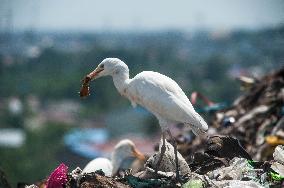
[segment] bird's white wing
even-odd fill
[[[194,126],[203,131],[207,131],[208,127],[206,123],[203,119],[194,109],[192,105],[182,90],[176,82],[170,78],[166,76],[156,72],[148,71],[144,71],[134,77],[131,81],[127,90],[131,100],[133,100],[139,104],[143,106],[156,115],[168,120],[184,123],[190,124]]]
[[[101,169],[104,172],[106,176],[111,176],[112,174],[112,170],[113,168],[110,160],[106,158],[102,158],[98,157],[100,158],[96,158],[88,163],[84,168],[82,172],[85,173],[91,173]]]

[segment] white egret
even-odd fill
[[[138,74],[133,78],[129,78],[129,71],[128,67],[124,62],[117,58],[105,58],[97,67],[97,68],[85,77],[85,81],[84,88],[85,92],[81,92],[81,94],[86,95],[86,84],[91,80],[93,80],[103,76],[112,76],[114,84],[120,94],[130,100],[133,107],[134,107],[138,104],[144,107],[154,114],[158,120],[162,131],[163,144],[162,149],[162,153],[157,165],[159,166],[165,150],[165,135],[167,131],[171,138],[172,136],[169,129],[170,124],[183,123],[191,127],[192,130],[196,135],[203,134],[207,131],[208,127],[207,123],[203,119],[194,109],[191,103],[185,94],[176,82],[170,78],[157,72],[149,71],[144,71]],[[176,167],[176,175],[179,180],[178,160],[176,144],[174,142]]]
[[[128,139],[124,139],[117,143],[111,156],[111,160],[102,157],[96,158],[89,162],[84,168],[82,172],[85,173],[89,173],[94,172],[101,169],[105,174],[107,176],[113,176],[117,174],[121,170],[132,169],[134,173],[138,172],[139,171],[143,168],[144,164],[146,161],[146,157],[137,149],[135,145],[132,141]]]

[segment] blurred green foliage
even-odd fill
[[[81,84],[81,79],[88,73],[93,70],[96,66],[103,58],[111,56],[119,57],[124,60],[129,65],[132,76],[144,70],[153,70],[168,75],[178,82],[188,94],[194,90],[203,92],[211,98],[215,100],[232,100],[238,92],[238,85],[232,78],[228,78],[227,72],[230,67],[230,60],[218,55],[209,58],[193,64],[189,61],[182,61],[174,58],[170,48],[164,48],[161,52],[160,49],[153,49],[152,53],[156,53],[157,59],[152,63],[148,56],[144,56],[128,50],[113,50],[93,48],[91,51],[84,54],[68,53],[60,53],[54,49],[45,49],[39,57],[35,59],[26,59],[24,63],[17,63],[6,68],[0,76],[3,84],[0,85],[0,97],[17,96],[25,97],[31,94],[39,96],[42,99],[62,99],[67,98],[75,100],[80,100],[78,94]],[[98,81],[91,83],[91,95],[88,99],[88,103],[83,100],[87,105],[96,101],[97,110],[102,111],[119,106],[126,103],[126,100],[116,100],[119,96],[114,87],[111,78],[103,78]],[[163,57],[166,54],[168,58]]]
[[[22,147],[18,148],[4,148],[0,147],[0,167],[5,173],[10,183],[13,184],[12,187],[16,187],[16,183],[19,182],[33,183],[41,180],[50,174],[55,167],[58,166],[61,161],[58,161],[58,153],[64,148],[62,139],[65,132],[71,127],[58,124],[51,123],[46,125],[42,129],[31,131],[27,129],[26,142]]]
[[[144,70],[151,70],[160,72],[171,77],[181,85],[185,92],[189,94],[194,90],[202,92],[210,98],[218,102],[231,102],[239,93],[238,84],[230,73],[236,66],[241,71],[259,68],[263,71],[271,70],[280,66],[283,61],[283,55],[284,27],[251,32],[247,31],[242,31],[226,34],[219,38],[209,33],[200,33],[193,36],[174,31],[157,33],[125,34],[68,34],[56,35],[29,33],[16,35],[13,42],[24,40],[26,45],[39,46],[38,41],[47,36],[54,39],[53,46],[40,48],[40,55],[32,58],[25,58],[21,55],[12,56],[14,64],[7,66],[3,65],[3,58],[0,59],[0,97],[36,95],[43,99],[67,99],[80,100],[78,96],[82,78],[91,71],[106,57],[119,57],[127,63],[132,77]],[[93,109],[103,112],[112,108],[128,104],[125,99],[116,100],[119,95],[115,90],[111,78],[103,78],[98,81],[91,83],[91,89],[92,93],[87,102],[83,101],[87,106],[96,103]],[[78,43],[76,50],[72,50],[73,43]],[[1,58],[6,54],[0,52]]]

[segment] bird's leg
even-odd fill
[[[172,141],[172,142],[174,149],[175,160],[176,168],[176,178],[178,182],[180,181],[179,170],[178,160],[177,151],[177,144],[175,139],[172,135],[169,129],[167,129],[167,131]]]
[[[162,144],[159,158],[157,164],[156,162],[155,172],[157,175],[158,169],[160,166],[161,162],[166,150],[165,141],[165,133],[163,130],[162,135]]]

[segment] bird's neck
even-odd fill
[[[113,168],[112,170],[112,174],[115,175],[120,168],[124,160],[125,160],[130,156],[132,155],[130,154],[129,153],[122,150],[114,150],[113,154],[112,152],[111,160]]]
[[[124,90],[127,88],[130,81],[129,76],[129,72],[127,71],[122,71],[113,75],[113,81],[115,86],[119,92],[119,93],[123,94]]]

